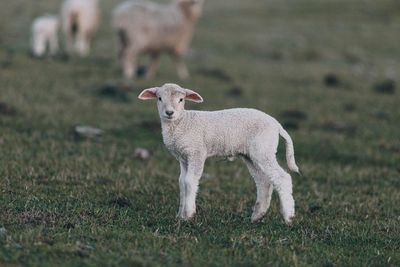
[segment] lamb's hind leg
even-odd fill
[[[266,165],[265,170],[266,174],[271,177],[271,181],[274,187],[274,189],[278,192],[280,201],[280,209],[284,220],[287,225],[291,225],[295,214],[295,204],[294,199],[292,193],[292,179],[290,175],[280,167],[275,157],[274,159],[269,160]]]
[[[257,199],[253,211],[251,218],[251,222],[256,222],[263,218],[270,206],[271,199],[273,191],[273,187],[268,178],[252,161],[248,159],[244,159],[245,162],[248,168],[250,173],[254,179],[256,185],[257,191]]]

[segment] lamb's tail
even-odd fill
[[[289,168],[291,171],[299,173],[299,169],[295,162],[294,151],[293,142],[291,138],[285,129],[281,126],[280,125],[279,133],[284,139],[285,140],[286,150],[286,158],[287,164]]]

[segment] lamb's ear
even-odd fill
[[[197,93],[196,92],[189,89],[185,89],[186,95],[185,99],[191,101],[198,103],[202,103],[203,102],[203,98]]]
[[[153,87],[155,88],[151,88],[143,90],[138,97],[139,99],[143,100],[147,100],[156,98],[157,96],[156,94],[158,87]]]

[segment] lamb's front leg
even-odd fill
[[[199,181],[202,175],[204,164],[205,159],[197,159],[192,161],[189,161],[186,176],[184,181],[185,189],[185,203],[181,218],[184,220],[188,220],[193,217],[196,211],[196,197],[198,189]]]
[[[186,190],[185,185],[185,179],[187,171],[187,165],[185,162],[181,161],[180,162],[180,173],[179,180],[180,198],[180,202],[178,214],[177,216],[181,218],[183,218],[184,215],[183,214],[185,203]]]

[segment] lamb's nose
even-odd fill
[[[171,116],[175,113],[172,111],[167,111],[165,113],[169,116]]]

